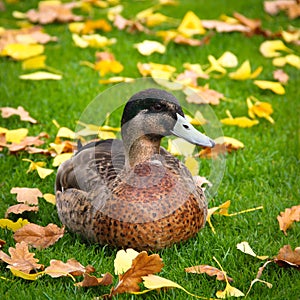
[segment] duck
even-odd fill
[[[212,139],[199,131],[187,120],[177,98],[173,94],[161,89],[151,88],[137,92],[126,102],[121,119],[121,139],[109,139],[90,142],[80,148],[73,157],[61,164],[57,171],[55,187],[56,205],[59,218],[64,225],[71,231],[91,242],[118,248],[131,248],[142,251],[159,250],[185,241],[194,236],[204,227],[207,213],[207,202],[204,192],[195,182],[190,172],[180,160],[160,146],[162,137],[173,135],[184,139],[190,143],[204,147],[214,147],[215,143]]]

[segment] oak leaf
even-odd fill
[[[82,287],[90,287],[102,285],[104,286],[111,285],[113,282],[113,276],[109,273],[104,274],[103,277],[99,278],[98,278],[95,276],[90,275],[86,273],[84,273],[84,277],[83,281],[76,283],[75,286]]]
[[[14,238],[16,242],[24,241],[29,244],[36,248],[40,249],[44,249],[54,244],[59,239],[64,235],[64,227],[60,228],[56,225],[51,223],[44,227],[40,226],[36,224],[30,223],[17,230],[14,234]]]
[[[137,292],[141,289],[138,284],[142,282],[142,277],[152,274],[160,272],[163,266],[162,259],[157,254],[153,254],[149,256],[146,252],[142,251],[137,257],[133,259],[132,263],[131,268],[127,270],[123,275],[119,275],[119,281],[116,287],[113,288],[111,292],[111,296],[127,292]]]
[[[300,247],[295,248],[293,251],[290,245],[284,245],[279,251],[278,255],[274,258],[274,262],[280,266],[285,267],[294,267],[300,270]]]
[[[284,212],[280,212],[280,215],[277,216],[277,219],[279,223],[280,230],[282,230],[286,236],[287,234],[287,229],[290,228],[294,221],[300,221],[300,205],[297,206],[294,206],[290,208],[286,208]]]
[[[35,253],[30,253],[28,249],[28,245],[26,242],[22,241],[22,242],[16,244],[15,247],[16,248],[10,247],[8,251],[10,255],[10,256],[5,253],[2,251],[0,251],[0,259],[8,264],[7,268],[13,268],[26,273],[30,273],[32,271],[37,271],[35,270],[40,269],[44,266],[40,264],[38,264],[38,259],[34,258]]]
[[[30,117],[29,112],[26,111],[22,106],[18,106],[18,108],[17,109],[9,107],[2,107],[0,108],[2,117],[4,118],[8,118],[13,115],[18,115],[22,121],[27,121],[34,124],[38,122],[34,119],[35,118]]]
[[[38,197],[42,197],[43,195],[39,189],[37,188],[25,188],[15,187],[10,190],[11,195],[12,194],[17,194],[17,201],[21,203],[32,205],[38,205]]]
[[[200,274],[205,273],[210,276],[216,276],[216,279],[222,281],[226,281],[224,272],[215,267],[207,265],[196,265],[198,266],[194,266],[186,268],[185,267],[185,272],[189,273],[193,273]],[[227,276],[227,280],[230,282],[234,281],[233,280],[232,278]]]
[[[24,204],[18,204],[11,206],[7,209],[5,213],[5,215],[6,219],[10,213],[17,214],[22,214],[24,212],[29,212],[31,211],[36,212],[40,209],[39,208],[38,206],[31,206]]]

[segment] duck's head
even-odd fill
[[[125,144],[127,139],[132,145],[133,139],[138,139],[143,136],[148,138],[153,141],[158,140],[165,136],[174,135],[184,139],[190,143],[206,147],[214,147],[214,141],[194,128],[187,120],[177,99],[171,94],[163,90],[155,89],[151,88],[146,90],[141,91],[135,94],[130,98],[125,106],[121,122],[122,128],[122,137]]]

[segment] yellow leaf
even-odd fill
[[[201,34],[199,35],[205,34],[206,31],[202,25],[201,20],[196,16],[194,12],[190,11],[188,11],[183,18],[178,28],[177,29],[180,33],[189,37],[194,35],[197,34]]]
[[[103,131],[99,130],[98,133],[99,138],[103,140],[110,139],[114,139],[116,138],[116,134],[112,132],[108,131]]]
[[[251,68],[249,60],[246,60],[241,66],[238,70],[229,74],[229,77],[234,80],[244,80],[256,78],[261,72],[262,71],[262,67],[258,67],[252,74],[251,72]]]
[[[130,248],[125,251],[126,250],[119,250],[116,255],[116,257],[114,261],[114,266],[115,274],[117,275],[125,273],[127,270],[131,268],[133,259],[135,259],[139,253],[133,249]]]
[[[258,124],[260,122],[257,120],[252,120],[246,117],[237,117],[235,118],[228,118],[222,119],[220,120],[222,124],[229,125],[237,126],[239,127],[246,128],[251,127]]]
[[[135,44],[134,46],[139,52],[141,54],[145,56],[148,56],[154,53],[155,52],[157,52],[161,54],[165,53],[166,49],[166,47],[162,44],[156,41],[148,40],[144,40],[143,42]]]
[[[228,68],[232,68],[237,66],[238,64],[238,60],[236,56],[231,52],[229,51],[227,51],[223,53],[221,57],[217,60],[219,64],[223,67]]]
[[[290,65],[295,67],[299,69],[300,69],[300,57],[296,55],[292,54],[290,54],[285,57],[286,63],[290,64]]]
[[[66,127],[60,127],[56,136],[58,137],[62,137],[72,139],[76,139],[77,137],[75,132],[70,129]]]
[[[191,173],[193,177],[194,176],[195,176],[199,174],[199,164],[197,160],[193,157],[192,156],[188,156],[185,160],[185,165]]]
[[[115,60],[101,60],[95,64],[95,70],[101,71],[100,72],[100,76],[104,76],[108,73],[118,73],[122,72],[124,68],[122,64],[119,62]]]
[[[46,67],[45,63],[46,57],[45,55],[41,55],[39,56],[27,59],[22,62],[22,68],[23,70],[32,69],[42,69]]]
[[[63,153],[58,155],[54,158],[52,166],[57,167],[67,160],[71,158],[73,155],[73,153]]]
[[[19,78],[25,80],[60,80],[62,79],[62,75],[60,75],[52,73],[41,71],[37,72],[36,72],[28,74],[20,75]]]
[[[120,76],[114,76],[116,77],[111,77],[107,79],[100,79],[99,82],[101,84],[120,83],[123,82],[130,83],[128,82],[132,82],[136,79],[133,78]]]
[[[114,38],[112,38],[110,39],[104,36],[102,36],[98,34],[92,34],[90,35],[84,35],[81,37],[84,41],[88,43],[88,46],[95,48],[101,48],[109,46],[116,43],[116,39]]]
[[[186,114],[186,116],[185,114],[187,120],[193,125],[198,126],[206,124],[208,122],[204,117],[200,111],[196,111],[195,115],[193,116],[195,117],[192,117]]]
[[[218,72],[222,74],[226,74],[226,69],[221,66],[221,65],[215,57],[211,55],[210,56],[209,54],[208,59],[210,63],[210,67],[204,71],[208,74],[214,71]]]
[[[82,48],[87,48],[89,45],[89,43],[77,34],[75,33],[73,33],[72,36],[73,41],[77,47]]]
[[[202,76],[206,74],[202,69],[201,65],[199,64],[195,64],[185,63],[184,62],[183,67],[188,70],[193,71],[197,74],[201,76],[202,74]]]
[[[85,25],[84,26],[84,22],[70,22],[68,26],[70,31],[73,33],[80,34],[82,31]],[[75,38],[76,40],[76,37]]]
[[[296,30],[295,32],[288,32],[283,30],[281,33],[282,37],[287,43],[294,42],[298,40],[299,40],[300,36],[300,30]]]
[[[15,143],[19,143],[26,137],[28,133],[28,129],[26,128],[18,128],[20,129],[11,130],[7,130],[6,135],[6,141],[8,142]]]
[[[30,223],[29,221],[25,219],[20,218],[15,222],[14,222],[8,219],[0,219],[0,227],[2,228],[6,228],[15,232],[16,231],[26,225]]]
[[[10,270],[14,276],[22,278],[28,280],[32,280],[32,281],[36,280],[40,277],[44,275],[45,273],[44,271],[30,274],[28,273],[26,273],[12,267],[9,267]]]
[[[235,148],[244,148],[244,144],[240,141],[234,138],[225,136],[220,136],[222,137],[215,138],[214,140],[216,144],[224,144],[222,143],[230,144]]]
[[[160,13],[154,13],[146,17],[146,26],[151,27],[153,27],[161,24],[165,22],[167,22],[172,19]]]
[[[263,89],[269,89],[275,93],[281,95],[285,94],[285,90],[281,83],[272,81],[259,80],[255,80],[254,83],[256,85],[260,88]]]
[[[251,101],[251,98],[256,100],[254,97],[248,97],[247,99],[248,113],[251,118],[255,118],[255,116],[259,116],[258,117],[267,119],[270,123],[274,124],[274,121],[270,115],[273,113],[273,109],[270,103],[265,102],[261,102],[257,100],[254,105],[253,104]]]
[[[56,199],[54,194],[47,193],[43,195],[43,198],[48,202],[54,205],[56,204]]]
[[[176,138],[172,140],[170,138],[168,141],[168,150],[171,154],[176,155],[182,155],[186,157],[192,155],[194,151],[196,146],[192,144],[181,138]]]
[[[16,44],[7,44],[4,48],[1,53],[2,56],[9,56],[17,60],[22,60],[42,54],[44,51],[44,47],[43,45],[35,44],[28,44],[30,45],[24,44],[20,44],[14,43]]]
[[[145,64],[139,63],[137,65],[138,69],[142,76],[147,76],[151,75],[151,72],[155,70],[157,71],[161,71],[164,73],[169,73],[168,77],[169,79],[176,70],[176,68],[170,65],[164,64],[160,64],[149,62],[151,63],[143,63]]]
[[[237,244],[237,249],[241,251],[246,254],[250,255],[257,258],[261,260],[264,260],[268,258],[268,256],[257,256],[252,249],[247,241],[242,242]]]
[[[36,170],[39,176],[43,179],[55,171],[53,170],[42,167],[47,163],[43,162],[33,162],[32,160],[26,159],[21,159],[24,161],[30,162],[30,165],[28,170],[27,171],[28,174],[30,172]]]
[[[281,55],[281,53],[277,51],[293,52],[292,51],[292,50],[285,46],[285,44],[280,40],[275,40],[271,41],[266,41],[261,44],[259,49],[263,56],[268,57],[277,57]]]

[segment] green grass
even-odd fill
[[[217,192],[210,201],[210,207],[215,206],[228,200],[232,201],[230,211],[234,212],[262,205],[264,210],[228,218],[219,216],[213,218],[216,234],[207,226],[194,238],[181,245],[177,245],[159,252],[166,265],[160,275],[177,282],[193,293],[207,297],[214,297],[217,290],[224,289],[225,284],[205,275],[186,274],[183,268],[198,264],[208,264],[216,266],[213,255],[219,260],[223,267],[234,280],[234,286],[245,292],[262,264],[259,260],[243,254],[236,249],[236,243],[247,240],[257,254],[275,256],[283,245],[289,244],[294,248],[299,246],[300,235],[299,224],[294,224],[286,237],[279,229],[276,216],[286,208],[299,204],[299,101],[298,97],[299,69],[287,66],[283,69],[291,76],[286,88],[286,94],[282,96],[258,89],[251,80],[239,82],[229,80],[227,76],[220,79],[209,79],[210,87],[224,94],[229,100],[212,109],[218,118],[224,118],[226,108],[235,116],[247,115],[246,97],[252,94],[262,101],[270,102],[274,109],[275,125],[260,119],[260,125],[247,129],[223,126],[224,135],[235,137],[245,143],[245,149],[227,156],[224,176]],[[4,57],[0,57],[0,107],[21,105],[41,123],[34,125],[20,122],[18,118],[1,119],[1,126],[11,129],[27,127],[31,136],[43,131],[50,133],[50,141],[54,140],[57,130],[52,122],[53,118],[61,125],[74,129],[84,110],[99,93],[109,88],[98,84],[99,75],[94,71],[79,64],[81,60],[94,61],[95,49],[81,49],[74,47],[67,25],[55,24],[45,26],[46,32],[59,37],[58,42],[46,45],[47,64],[63,72],[63,80],[56,82],[45,81],[33,82],[19,80],[18,76],[25,73],[21,68],[21,64]],[[165,55],[154,54],[149,57],[142,57],[131,45],[150,37],[142,33],[132,35],[115,29],[108,36],[117,38],[119,42],[109,48],[125,67],[122,76],[140,77],[136,67],[137,62],[167,63],[176,67],[180,73],[184,62],[207,64],[207,56],[211,54],[218,58],[227,49],[237,55],[240,63],[249,58],[253,69],[261,65],[265,68],[258,79],[272,80],[273,67],[270,59],[263,58],[258,49],[264,38],[260,36],[246,37],[239,33],[214,34],[209,44],[202,47],[192,47],[170,44]],[[0,264],[0,275],[9,280],[0,279],[0,299],[89,299],[109,292],[109,287],[77,289],[70,278],[52,279],[46,276],[34,282],[30,282],[14,277],[4,264]],[[290,21],[283,13],[274,18],[264,14],[262,1],[203,1],[184,1],[177,7],[163,7],[161,13],[180,19],[188,10],[192,10],[202,19],[218,18],[221,13],[230,15],[237,11],[251,18],[261,18],[264,27],[276,31],[289,25],[300,26],[299,20]],[[4,216],[6,209],[16,203],[15,196],[10,194],[11,187],[38,187],[44,194],[53,192],[55,176],[51,175],[44,180],[39,179],[35,173],[25,174],[28,166],[21,158],[46,161],[49,168],[53,160],[39,155],[35,156],[24,153],[11,155],[5,150],[0,153],[1,190],[0,218]],[[73,256],[84,265],[93,264],[100,273],[113,272],[113,263],[117,250],[83,242],[80,238],[68,232],[53,246],[44,250],[34,250],[41,264],[49,265],[51,259],[67,260]],[[299,271],[292,269],[284,269],[272,264],[267,267],[261,278],[273,284],[272,290],[258,282],[253,288],[247,299],[299,299],[300,291]],[[13,10],[25,11],[37,5],[37,1],[21,1],[14,4],[6,4],[6,11],[1,13],[0,27],[17,28],[16,21],[10,16]],[[40,212],[28,215],[30,221],[42,225],[50,223],[61,225],[54,207],[40,200]],[[121,295],[117,299],[193,299],[180,290],[170,290],[158,293],[154,292],[143,296]],[[151,5],[151,1],[129,1],[124,3],[124,16],[132,17],[139,11]],[[11,231],[0,229],[0,238],[6,240],[4,251],[15,244]],[[101,104],[99,116],[104,116],[108,107],[115,107],[114,99],[108,99],[108,106]],[[93,19],[106,15],[96,8],[93,13]],[[196,111],[197,106],[184,104],[189,111]],[[289,45],[298,55],[300,51],[294,45]],[[205,172],[209,162],[202,162]]]

